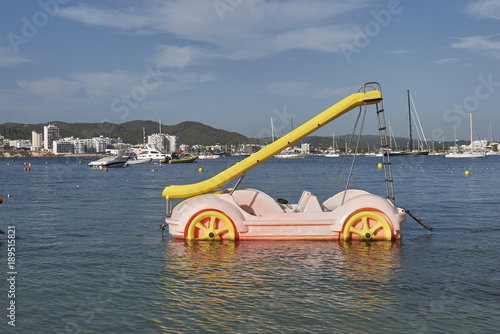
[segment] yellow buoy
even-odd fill
[[[48,162],[45,163],[48,164]]]
[[[378,163],[378,166],[377,164],[378,169],[381,169],[383,167],[382,163]]]
[[[154,169],[150,171],[154,172],[157,170]]]
[[[198,170],[200,173],[203,172],[203,168],[200,167]]]
[[[469,171],[465,171],[464,175],[465,174],[467,176],[471,173]]]

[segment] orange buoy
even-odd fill
[[[109,170],[106,168],[103,170],[106,172]]]

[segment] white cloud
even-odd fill
[[[79,91],[82,87],[81,83],[75,81],[71,81],[58,78],[42,78],[44,79],[30,81],[22,80],[18,80],[18,85],[33,94],[41,96],[56,95],[64,95],[73,94]]]
[[[120,29],[128,33],[148,32],[153,33],[164,33],[169,36],[217,47],[219,56],[223,54],[232,59],[251,59],[260,58],[293,49],[329,52],[340,52],[338,45],[342,42],[351,42],[355,33],[352,29],[348,29],[346,24],[335,24],[340,17],[345,22],[345,14],[356,9],[365,8],[372,0],[355,0],[347,2],[338,0],[324,1],[319,0],[303,1],[295,0],[283,1],[250,0],[230,2],[223,2],[231,8],[222,13],[214,7],[215,1],[199,0],[180,0],[164,2],[145,2],[125,10],[118,10],[82,5],[64,8],[59,11],[60,16],[91,25]],[[163,60],[166,66],[181,68],[193,64],[195,60],[200,59],[201,48],[197,50],[192,47],[180,47],[175,50],[169,47],[170,55]],[[178,57],[185,53],[189,57],[184,61]]]
[[[453,57],[449,57],[451,58],[445,58],[437,60],[434,61],[435,64],[455,64],[459,63],[459,58]]]
[[[198,46],[189,46],[181,47],[170,45],[160,45],[158,53],[154,59],[154,63],[161,67],[176,68],[182,69],[188,66],[199,65],[203,64],[206,59],[221,57],[216,54],[201,50]]]
[[[29,62],[31,61],[18,55],[13,54],[12,50],[9,48],[0,48],[0,68],[10,67],[23,63]]]
[[[59,15],[72,20],[77,21],[90,25],[96,25],[122,29],[127,30],[133,30],[149,26],[148,17],[140,14],[137,14],[135,9],[130,8],[124,11],[113,10],[94,8],[82,3],[79,7],[66,7],[59,10],[58,15]]]
[[[481,36],[461,37],[457,38],[458,42],[452,43],[452,47],[458,49],[468,49],[472,51],[484,54],[495,57],[500,58],[500,41],[495,40],[495,37],[499,38],[497,34],[497,36]]]
[[[495,19],[500,20],[500,2],[497,0],[476,0],[467,5],[464,10],[468,14],[480,18]]]

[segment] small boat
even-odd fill
[[[335,137],[333,132],[333,141],[332,150],[325,154],[323,155],[326,157],[338,157],[340,156],[337,152],[336,154],[335,143]]]
[[[89,163],[89,167],[94,168],[116,168],[123,167],[126,163],[128,161],[129,157],[107,156],[109,157],[104,157],[95,161],[93,161]]]
[[[472,112],[470,112],[470,140],[471,142],[469,146],[462,150],[457,147],[456,140],[456,128],[454,125],[455,139],[455,145],[452,149],[452,151],[445,154],[445,158],[485,158],[486,152],[482,150],[475,149],[473,144],[474,144],[472,132],[473,127],[472,126]]]
[[[130,165],[143,164],[149,163],[154,159],[150,158],[140,158],[142,159],[136,158],[132,158],[134,159],[129,159],[126,163],[126,165]]]
[[[169,157],[161,161],[163,163],[167,163],[171,164],[178,163],[191,163],[195,162],[198,158],[198,156],[180,156],[182,157],[171,158]]]
[[[462,152],[452,152],[445,154],[445,157],[448,158],[484,158],[485,156],[485,152],[473,151],[464,151]]]
[[[220,155],[199,155],[198,158],[201,159],[216,159],[220,158]]]

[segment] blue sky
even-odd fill
[[[469,112],[473,111],[474,139],[490,139],[490,123],[496,140],[500,139],[500,0],[437,1],[423,0],[275,1],[269,0],[83,1],[63,0],[11,1],[0,3],[0,122],[41,123],[57,120],[68,122],[124,122],[134,120],[159,120],[168,125],[190,120],[253,137],[270,136],[270,118],[279,132],[291,131],[290,117],[296,127],[358,89],[364,82],[377,81],[382,85],[386,114],[395,135],[404,137],[408,135],[406,90],[410,91],[427,139],[438,141],[445,135],[447,140],[453,140],[453,128],[456,123],[458,139],[469,139]],[[350,112],[316,133],[323,135],[351,133],[356,112]],[[364,133],[376,134],[375,115],[368,116]]]

